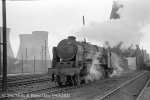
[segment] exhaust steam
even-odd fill
[[[88,81],[92,81],[92,82],[96,80],[100,80],[98,79],[102,78],[103,74],[101,70],[100,61],[99,63],[99,58],[103,57],[101,55],[101,53],[90,53],[87,58],[91,57],[90,58],[92,57],[92,64],[88,66],[88,70],[87,68],[88,72],[88,76],[87,74],[86,79]]]
[[[103,71],[101,66],[100,65],[100,61],[98,60],[102,58],[102,54],[100,53],[90,53],[87,58],[87,59],[92,57],[92,63],[90,66],[89,64],[87,68],[88,72],[88,75],[86,77],[86,82],[90,81],[92,82],[96,80],[98,80],[104,78],[104,71]],[[124,71],[122,67],[120,67],[121,62],[119,61],[121,61],[118,56],[114,53],[112,53],[111,60],[111,66],[114,68],[113,73],[109,76],[111,77],[116,76],[120,76]]]

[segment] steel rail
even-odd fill
[[[29,79],[43,77],[48,76],[45,74],[46,75],[42,74],[43,75],[38,74],[36,75],[26,75],[16,76],[8,77],[7,81],[8,83],[11,82],[16,81]],[[2,79],[0,77],[0,83],[2,83]]]
[[[148,85],[150,82],[150,78],[148,81],[138,96],[136,100],[140,100],[140,99]]]
[[[48,88],[42,90],[38,90],[24,93],[25,94],[30,94],[31,93],[32,95],[33,92],[37,92],[36,93],[44,90],[48,90],[52,88],[57,88],[57,90],[49,91],[44,91],[45,96],[46,95],[50,94],[54,94],[66,91],[74,89],[83,87],[87,87],[87,86],[95,84],[101,81],[94,81],[96,82],[87,83],[73,86],[68,86],[62,87],[60,88],[59,86]],[[29,97],[27,98],[22,99],[24,100],[29,100],[33,98],[34,97]],[[106,82],[113,79],[106,79],[108,80],[105,80],[102,82]],[[114,79],[116,79],[115,76]],[[58,89],[58,87],[59,87],[59,88]]]
[[[132,78],[132,79],[125,82],[123,84],[112,91],[106,94],[101,97],[96,99],[97,100],[101,100],[108,97],[109,95],[113,94],[113,93],[121,88],[122,88],[127,85],[131,83],[131,82],[135,80],[146,73],[148,72],[143,72],[143,73],[139,75],[136,77]]]
[[[100,81],[95,81],[95,82],[84,84],[79,85],[81,86],[72,86],[59,88],[58,86],[47,88],[42,89],[33,91],[30,91],[22,93],[20,94],[29,94],[36,93],[37,94],[41,92],[42,91],[43,93],[43,90],[45,95],[52,94],[54,94],[66,91],[78,88],[82,87],[86,87],[95,83],[98,83]],[[26,97],[21,100],[31,100],[35,97]],[[103,82],[106,82],[113,79],[106,79],[108,80],[104,80]],[[114,79],[118,78],[116,77],[112,78]],[[50,89],[55,89],[51,91]],[[143,74],[143,73],[142,72],[142,74]],[[140,75],[141,75],[141,74],[140,73]],[[56,89],[57,89],[57,90],[56,91]],[[16,97],[16,99],[17,99],[17,98]]]
[[[47,76],[48,77],[40,77],[36,78],[28,79],[17,81],[13,81],[8,83],[8,87],[10,87],[18,85],[26,85],[38,82],[46,81],[50,80],[51,82],[51,78]]]
[[[98,83],[100,81],[96,81],[91,83],[82,84],[78,86],[79,85],[67,87],[60,88],[57,90],[46,92],[43,93],[46,95],[51,94],[55,94],[59,93],[70,90],[83,87],[87,87],[87,86],[95,84],[93,83]],[[26,98],[23,100],[30,100],[34,97],[28,97],[30,98]],[[110,80],[111,80],[113,79],[108,79],[103,81],[106,82]],[[146,72],[141,73],[143,74],[139,74],[142,75]],[[32,92],[30,92],[30,93],[34,93]],[[115,77],[114,78],[115,80]],[[39,91],[40,91],[40,90],[39,89]],[[29,93],[29,92],[28,92],[28,93]]]

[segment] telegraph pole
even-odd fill
[[[26,63],[27,61],[27,47],[26,49]]]
[[[5,91],[6,93],[7,87],[7,39],[6,26],[6,0],[2,0],[2,12],[3,20],[2,18],[3,24],[3,88],[2,86],[3,91]]]
[[[23,73],[23,53],[22,55],[22,75]]]
[[[1,34],[2,30],[0,30],[1,31],[0,34],[0,76],[2,73],[2,65],[1,60],[2,56],[1,51],[1,47],[2,43],[1,38],[2,35]]]
[[[46,39],[45,41],[45,73],[46,71]]]
[[[34,57],[34,75],[35,73],[35,55]]]
[[[43,44],[42,46],[42,68],[43,66]]]

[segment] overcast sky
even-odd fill
[[[61,39],[65,38],[69,35],[74,31],[81,27],[82,27],[82,17],[84,14],[85,18],[86,24],[91,23],[89,22],[96,21],[101,22],[109,19],[110,14],[112,6],[112,0],[52,0],[24,1],[12,1],[6,0],[7,2],[7,26],[12,29],[11,30],[10,35],[10,40],[15,57],[16,56],[19,46],[19,34],[32,34],[32,31],[38,31],[40,30],[49,32],[49,48],[51,53],[51,48],[58,43]],[[0,20],[0,26],[2,26],[2,20]],[[2,16],[1,12],[0,16]]]
[[[122,40],[126,45],[135,44],[140,44],[142,48],[146,49],[150,54],[150,33],[149,35],[150,29],[150,0],[121,0],[121,3],[125,6],[117,12],[121,15],[121,18],[117,20],[111,20],[109,19],[112,6],[113,0],[38,0],[24,1],[26,0],[20,1],[11,1],[7,0],[7,26],[11,29],[10,36],[10,40],[15,57],[19,47],[20,40],[19,42],[19,34],[32,34],[32,31],[49,31],[49,42],[48,40],[49,46],[50,54],[52,54],[52,47],[57,45],[59,41],[71,35],[76,35],[78,40],[83,40],[84,37],[92,43],[103,44],[101,43],[107,40],[115,44],[115,43]],[[86,24],[84,28],[82,26],[82,18],[83,14],[85,17],[85,22]],[[2,17],[0,20],[0,26],[2,26]],[[0,13],[0,16],[2,16],[2,13]]]

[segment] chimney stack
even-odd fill
[[[8,28],[7,27],[6,33],[7,31],[7,56],[15,58],[14,57],[13,51],[11,46],[9,37],[10,35],[10,30],[12,29]],[[3,29],[4,28],[0,27],[0,32],[1,38],[0,36],[1,40],[0,38],[1,41],[0,42],[3,43]],[[3,46],[1,44],[1,52],[3,52],[3,47],[2,49]]]
[[[118,15],[118,10],[124,6],[120,4],[119,5],[117,1],[113,1],[112,10],[111,9],[110,19],[119,19],[120,17],[119,13]]]
[[[19,35],[20,39],[20,44],[19,49],[17,54],[17,58],[21,60],[22,58],[22,54],[23,56],[24,61],[27,57],[28,60],[33,60],[33,39],[34,41],[33,36],[32,34],[21,34]]]
[[[23,53],[23,58],[25,61],[26,57],[27,54],[27,58],[30,60],[33,60],[35,55],[36,60],[45,60],[46,57],[46,60],[50,60],[50,58],[48,46],[48,32],[44,31],[33,31],[32,34],[23,34],[19,35],[20,37],[20,43],[19,52],[18,50],[17,58],[21,60],[22,55]]]
[[[45,57],[47,61],[48,60],[50,60],[50,56],[48,46],[48,32],[46,31],[34,31],[32,32],[34,39],[33,45],[33,49],[34,55],[35,55],[37,60],[41,60],[44,59],[45,60]],[[45,56],[46,54],[46,57]]]

